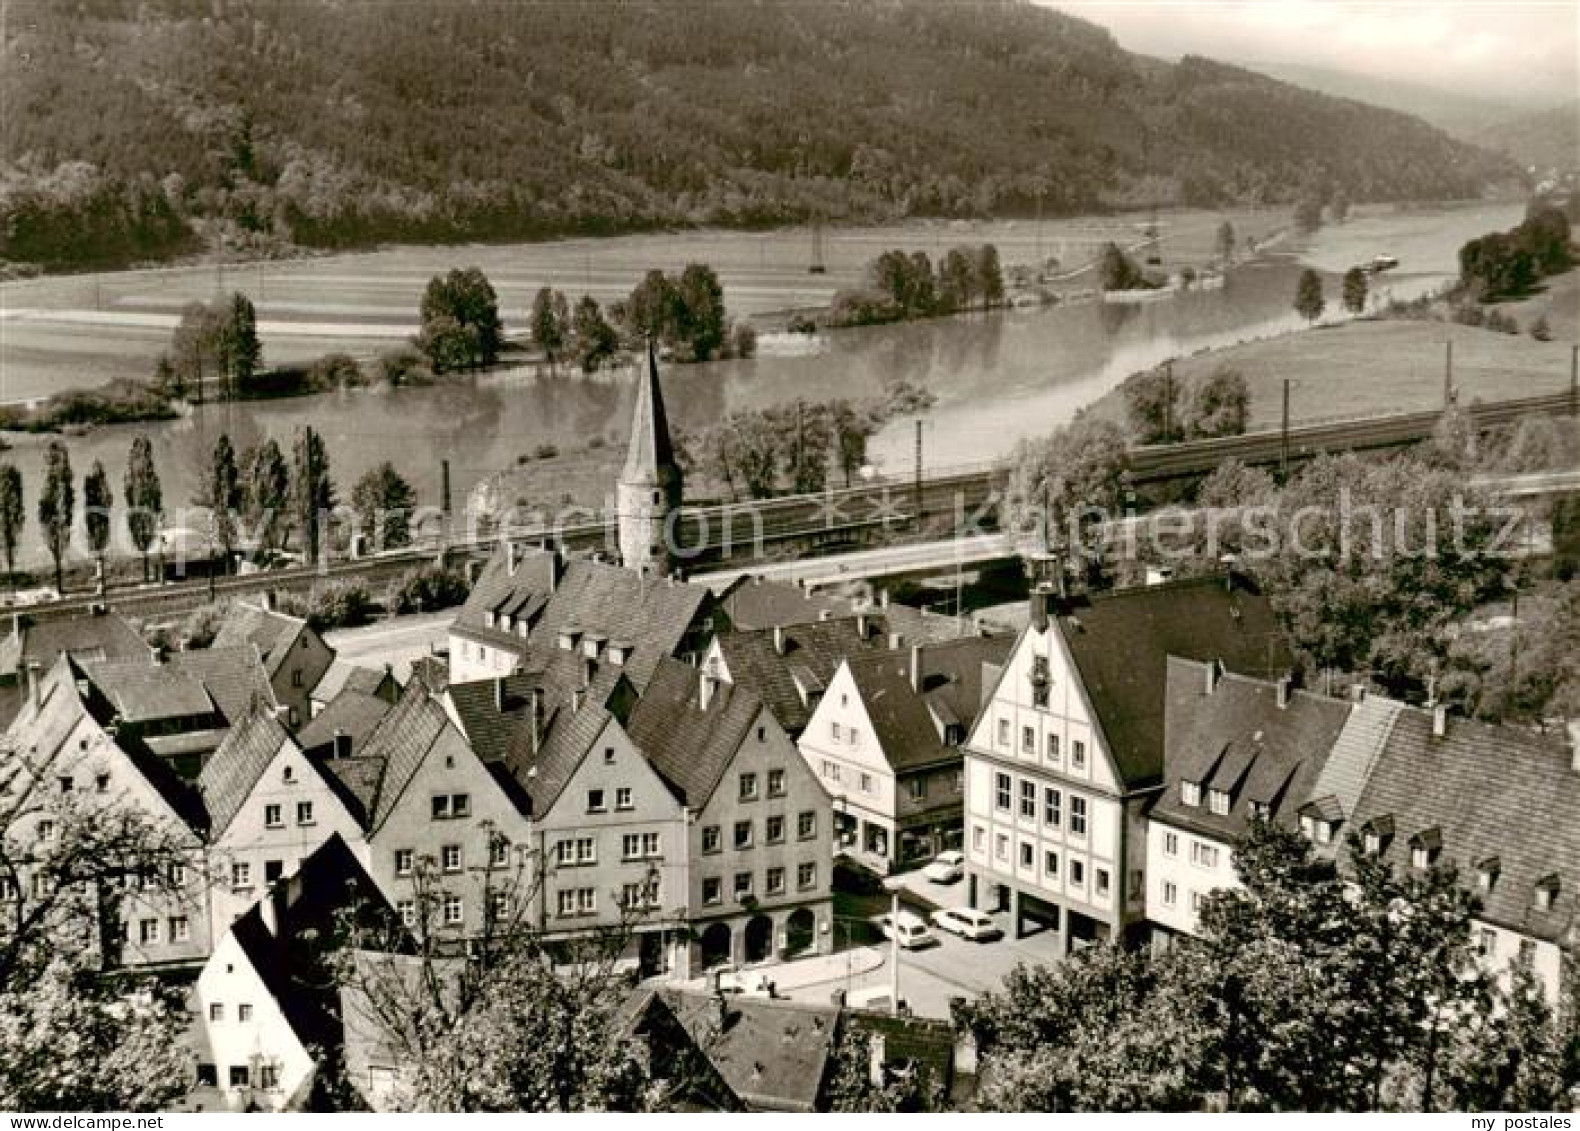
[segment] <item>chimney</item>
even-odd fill
[[[275,608],[275,600],[273,591],[265,589],[260,595],[260,603],[262,608],[266,611],[272,612]]]
[[[578,689],[572,692],[571,701],[571,709],[573,714],[578,713],[581,709],[584,699],[585,689]]]
[[[1447,724],[1447,709],[1445,704],[1433,704],[1432,709],[1432,736],[1436,739],[1441,739],[1446,736]]]
[[[1220,665],[1217,660],[1211,660],[1205,665],[1204,674],[1204,694],[1210,696],[1214,693],[1221,673]]]
[[[506,712],[507,700],[506,677],[497,677],[493,681],[494,705],[496,713],[502,714]]]
[[[1575,772],[1580,773],[1580,719],[1570,719],[1567,724],[1567,730],[1570,743],[1572,758],[1571,766]]]
[[[168,658],[168,651],[165,645],[161,643],[153,646],[150,650],[150,658],[151,664],[155,667],[161,666]]]
[[[856,629],[858,636],[863,642],[867,639],[868,633],[868,619],[866,611],[857,612],[856,621]]]
[[[1038,633],[1046,632],[1049,626],[1049,607],[1052,594],[1046,583],[1040,583],[1032,589],[1029,599],[1030,623]]]
[[[597,669],[596,661],[590,657],[583,655],[581,664],[582,672],[581,674],[584,687],[590,686],[594,679]]]
[[[716,691],[718,678],[712,673],[705,670],[700,673],[699,688],[699,706],[704,711],[708,711]]]
[[[922,685],[922,654],[923,650],[921,644],[912,644],[910,651],[910,683],[913,691],[920,692]]]
[[[505,547],[506,551],[507,571],[509,576],[514,577],[520,564],[519,553],[518,549],[514,542],[507,541]]]
[[[821,622],[829,621],[832,617],[832,610],[825,608],[818,611],[818,620]]]
[[[773,646],[775,653],[781,656],[785,655],[787,642],[785,628],[781,625],[776,624],[773,628],[772,632]]]
[[[11,617],[11,631],[13,639],[20,640],[22,633],[22,614],[14,612]]]
[[[1291,677],[1286,674],[1278,679],[1276,685],[1277,708],[1286,709],[1290,701]]]
[[[25,665],[26,678],[29,701],[36,712],[39,707],[39,665],[36,661],[28,660]]]
[[[343,729],[336,728],[333,738],[333,757],[337,759],[351,758],[353,751],[353,745],[352,736],[346,733]]]
[[[888,646],[890,651],[897,651],[903,646],[904,640],[903,635],[899,633],[890,633],[888,639]]]
[[[530,704],[530,720],[532,729],[533,745],[534,752],[541,746],[543,737],[544,711],[543,696],[541,687],[533,686],[529,692]]]
[[[888,589],[880,590],[879,597],[879,607],[887,611],[890,605],[890,595]]]

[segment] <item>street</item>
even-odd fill
[[[326,634],[325,639],[341,659],[362,667],[377,668],[390,664],[397,679],[403,684],[409,679],[412,661],[431,652],[433,646],[441,646],[447,641],[449,624],[454,620],[456,609],[441,612],[403,616],[357,628],[336,630]]]

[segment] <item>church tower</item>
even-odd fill
[[[666,539],[669,515],[679,510],[682,499],[682,474],[675,460],[662,397],[654,347],[649,342],[647,371],[639,377],[627,458],[617,484],[616,497],[618,546],[623,566],[654,576],[667,576],[672,559]]]

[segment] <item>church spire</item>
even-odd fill
[[[654,344],[649,340],[647,366],[639,373],[627,456],[616,491],[618,540],[622,562],[626,567],[662,576],[669,572],[671,548],[668,543],[668,514],[679,509],[682,498],[682,475],[674,456],[662,395]]]

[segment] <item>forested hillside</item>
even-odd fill
[[[383,240],[498,239],[691,223],[758,225],[796,220],[1030,213],[1065,213],[1124,203],[1280,201],[1336,188],[1356,200],[1467,196],[1514,171],[1510,164],[1400,114],[1303,91],[1238,69],[1191,57],[1174,66],[1126,53],[1098,26],[1024,3],[881,0],[807,3],[737,0],[546,3],[451,0],[9,0],[0,70],[0,259],[53,266],[155,257],[216,240],[255,247],[360,245]]]
[[[1475,136],[1474,141],[1494,151],[1507,154],[1523,165],[1542,171],[1555,170],[1566,172],[1580,170],[1580,100],[1543,111],[1532,112],[1509,119]]]

